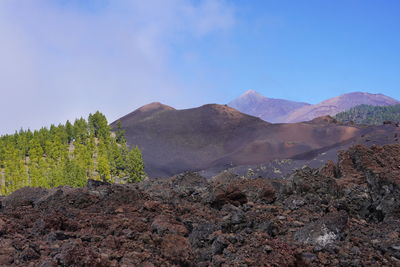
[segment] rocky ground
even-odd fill
[[[208,180],[196,174],[185,174],[166,179],[155,179],[132,185],[109,185],[91,181],[86,188],[76,189],[64,187],[49,190],[29,188],[22,189],[5,198],[1,198],[0,225],[0,266],[227,266],[400,266],[400,145],[388,145],[383,147],[372,147],[356,146],[339,154],[338,164],[331,162],[320,169],[304,168],[295,172],[289,179],[244,179],[226,172]]]

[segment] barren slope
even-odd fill
[[[332,123],[270,124],[258,118],[246,115],[230,107],[221,105],[207,105],[197,108],[182,110],[175,110],[159,104],[159,108],[144,112],[136,111],[120,119],[130,145],[137,145],[142,150],[147,172],[151,177],[167,176],[189,170],[193,171],[207,169],[215,167],[229,167],[262,163],[275,159],[290,158],[309,151],[338,145],[358,136],[360,131],[357,127],[339,125]],[[138,110],[146,110],[150,108],[145,106]]]
[[[206,177],[211,177],[226,170],[241,176],[252,177],[261,177],[280,178],[290,176],[294,170],[306,166],[314,168],[318,168],[322,166],[329,160],[336,161],[338,152],[342,150],[348,150],[351,146],[360,144],[369,147],[379,145],[400,144],[400,128],[395,124],[387,124],[378,126],[360,127],[358,136],[341,143],[331,146],[327,146],[319,149],[308,151],[302,154],[299,154],[287,159],[276,159],[258,164],[254,164],[231,167],[232,168],[211,168],[206,170],[202,170],[200,174]],[[317,121],[321,121],[321,119],[316,119]]]

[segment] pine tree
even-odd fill
[[[64,179],[63,185],[68,185],[74,187],[81,187],[85,185],[86,185],[87,179],[85,174],[85,170],[80,166],[77,163],[75,159],[70,159],[68,158],[65,162],[63,173]]]
[[[76,142],[84,144],[89,136],[88,128],[88,124],[85,119],[81,118],[74,121],[74,134],[75,140]]]
[[[122,145],[123,144],[117,144],[115,140],[111,144],[110,152],[112,153],[112,160],[109,161],[112,163],[112,175],[117,176],[123,176],[126,168],[127,157],[129,152],[127,147],[126,144]]]
[[[97,160],[97,170],[101,180],[105,182],[111,182],[111,174],[109,161],[107,159],[104,155],[99,155],[98,159]]]
[[[128,176],[127,181],[130,183],[137,182],[142,180],[145,178],[144,165],[141,152],[138,147],[135,147],[128,153],[126,170]]]
[[[20,155],[20,151],[16,147],[9,144],[6,149],[6,159],[4,163],[4,183],[3,181],[4,188],[1,189],[2,194],[7,194],[12,192],[20,188],[28,185],[28,178],[25,166],[23,161]]]
[[[116,141],[117,143],[122,145],[126,145],[125,133],[125,129],[124,131],[122,127],[122,122],[119,120],[117,123],[117,128],[115,134],[116,132]]]
[[[96,138],[102,139],[105,141],[109,139],[110,135],[110,128],[108,125],[107,119],[106,118],[103,114],[98,111],[94,114],[90,114],[88,120],[90,131]]]
[[[67,137],[67,142],[70,143],[75,139],[74,128],[74,127],[70,122],[68,119],[65,125],[65,129]]]

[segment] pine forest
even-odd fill
[[[0,195],[7,195],[18,189],[26,186],[50,188],[65,185],[73,187],[81,187],[86,185],[88,179],[110,182],[126,183],[140,181],[145,177],[144,168],[141,152],[136,146],[129,151],[124,133],[119,123],[118,129],[113,133],[105,117],[100,111],[90,115],[87,120],[81,118],[76,120],[73,124],[68,121],[63,125],[51,125],[51,127],[33,131],[29,130],[22,130],[11,135],[0,136]]]

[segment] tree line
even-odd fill
[[[353,122],[356,124],[375,125],[379,125],[383,124],[383,122],[387,121],[400,122],[400,105],[384,106],[359,105],[344,112],[342,112],[336,115],[336,119],[342,122]]]
[[[105,116],[99,112],[89,115],[87,120],[82,118],[76,120],[72,123],[68,121],[57,126],[53,125],[48,128],[43,128],[34,131],[28,130],[22,130],[11,135],[0,136],[0,195],[6,195],[22,187],[26,186],[50,188],[65,185],[76,187],[85,186],[88,179],[99,180],[109,182],[134,182],[142,180],[145,176],[144,167],[141,151],[136,147],[129,150],[124,133],[119,122],[116,132],[112,132]]]

